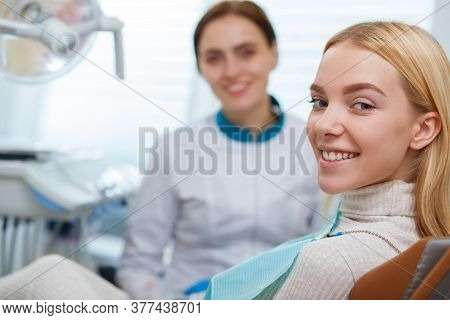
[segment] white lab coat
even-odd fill
[[[317,212],[320,198],[315,169],[315,161],[306,136],[304,122],[293,116],[285,114],[283,127],[276,137],[261,143],[233,141],[220,131],[214,116],[210,116],[192,130],[185,130],[195,137],[192,141],[186,135],[180,138],[171,133],[164,136],[150,157],[150,168],[158,164],[158,170],[144,177],[135,212],[127,221],[126,244],[122,266],[118,274],[119,284],[135,299],[169,299],[183,297],[183,291],[197,281],[208,278],[246,259],[289,240],[318,230],[324,221]],[[309,172],[305,174],[302,163],[296,159],[294,147],[300,141],[304,142],[302,153]],[[167,266],[162,263],[163,250],[170,241],[174,244],[171,263]],[[205,172],[201,167],[216,164],[215,171]],[[279,170],[280,160],[291,169]],[[243,167],[243,158],[249,166]],[[168,175],[162,172],[170,168]],[[267,166],[271,162],[271,171]]]

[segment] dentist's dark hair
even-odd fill
[[[210,8],[199,21],[194,32],[194,45],[195,55],[197,59],[197,65],[199,56],[198,47],[202,34],[205,28],[211,21],[229,15],[237,15],[248,19],[254,23],[262,32],[269,46],[275,45],[276,37],[275,32],[268,18],[263,9],[253,2],[249,1],[222,1]]]

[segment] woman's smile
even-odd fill
[[[240,82],[228,84],[223,86],[223,88],[227,94],[228,94],[234,97],[239,97],[245,94],[250,89],[251,83],[248,81],[244,82]]]
[[[319,149],[319,155],[321,152],[321,156],[319,160],[319,164],[320,168],[326,169],[330,169],[337,168],[347,165],[360,156],[360,153],[348,151],[345,151],[329,148],[325,149]]]

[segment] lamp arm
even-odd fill
[[[77,32],[81,36],[86,35],[90,33],[98,31],[113,32],[114,36],[115,50],[115,62],[116,74],[120,79],[124,79],[125,74],[124,69],[124,58],[123,41],[122,34],[123,22],[116,18],[112,17],[99,16],[94,18],[87,21],[76,24],[71,26],[73,30]]]
[[[98,31],[113,32],[115,47],[115,64],[116,74],[120,79],[124,79],[125,74],[124,67],[124,55],[122,31],[123,26],[123,22],[116,18],[111,17],[99,16],[85,22],[68,26],[55,17],[49,17],[37,25],[17,22],[0,18],[0,33],[3,33],[16,36],[37,39],[44,42],[54,53],[61,56],[73,54],[72,50],[76,47],[80,36],[86,35]]]
[[[41,37],[42,31],[40,28],[32,24],[18,22],[6,19],[0,19],[0,33],[3,33],[23,37],[31,38],[35,38],[39,39]]]
[[[121,29],[114,31],[115,54],[115,61],[116,73],[119,78],[123,80],[125,78],[124,61],[124,55],[123,42],[122,33]]]

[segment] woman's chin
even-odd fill
[[[243,98],[239,99],[228,99],[226,107],[228,111],[235,113],[244,113],[250,111],[254,105],[253,101],[249,99]]]
[[[328,194],[333,195],[339,194],[348,191],[353,189],[346,183],[334,181],[330,181],[322,179],[321,180],[319,176],[319,185],[322,191],[323,191]]]

